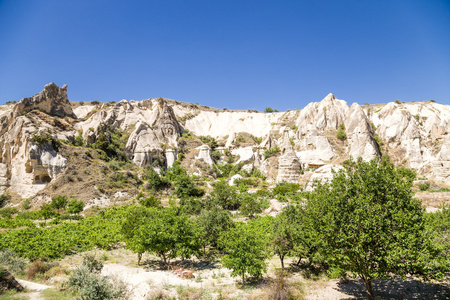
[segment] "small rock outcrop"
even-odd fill
[[[279,182],[285,181],[288,182],[297,182],[299,178],[301,171],[301,165],[300,161],[295,152],[291,144],[289,136],[289,131],[287,128],[284,132],[283,141],[281,149],[281,155],[279,158],[278,173],[276,181]]]
[[[208,165],[212,165],[214,162],[211,155],[211,148],[207,145],[203,145],[199,147],[196,149],[200,151],[199,152],[196,158],[198,160],[202,160],[208,164]]]
[[[14,116],[19,116],[30,111],[34,110],[38,110],[48,114],[48,115],[62,118],[67,116],[73,118],[77,118],[73,111],[67,96],[67,84],[62,87],[58,87],[55,83],[48,83],[44,88],[44,90],[37,94],[32,97],[24,98],[15,106],[14,111]]]

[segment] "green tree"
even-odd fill
[[[256,214],[258,214],[262,212],[263,208],[261,201],[258,196],[254,193],[253,194],[247,193],[241,193],[239,196],[241,205],[240,210],[243,215],[247,215],[250,218],[254,218]]]
[[[236,187],[229,185],[225,179],[221,179],[213,184],[213,189],[208,197],[207,202],[208,205],[218,205],[225,209],[235,209],[239,208],[239,201],[237,192]]]
[[[52,198],[51,205],[52,208],[57,209],[60,213],[60,210],[64,209],[66,206],[68,202],[68,200],[67,196],[63,196],[59,195],[59,196]]]
[[[275,253],[279,258],[283,269],[284,269],[284,258],[288,256],[297,257],[298,260],[297,265],[299,265],[302,258],[308,258],[311,263],[317,250],[317,241],[318,239],[312,227],[313,220],[306,214],[306,211],[302,205],[292,205],[285,207],[281,213],[277,215],[273,223],[271,234],[271,241],[272,247]]]
[[[39,212],[40,216],[43,218],[45,223],[46,223],[47,220],[57,215],[58,215],[55,211],[54,213],[53,206],[50,204],[43,204]]]
[[[154,208],[149,209],[151,216],[151,220],[139,227],[135,240],[141,243],[144,249],[159,256],[167,267],[170,260],[177,257],[185,258],[189,258],[194,255],[198,256],[200,249],[200,239],[198,230],[198,226],[194,224],[193,220],[180,209],[176,207],[170,207],[159,210]]]
[[[420,259],[428,250],[427,246],[428,242],[424,234],[424,219],[420,201],[412,197],[412,179],[404,176],[404,172],[398,170],[385,158],[379,161],[375,159],[369,162],[365,162],[361,159],[355,161],[347,161],[344,169],[337,172],[330,183],[318,183],[307,204],[307,208],[315,221],[313,223],[322,243],[320,250],[325,256],[331,267],[357,274],[364,282],[369,299],[373,299],[372,280],[379,278],[389,278],[394,275],[404,275],[413,273],[420,268]]]
[[[125,240],[126,244],[126,248],[131,250],[137,253],[138,257],[138,265],[140,265],[141,258],[143,253],[147,250],[145,246],[145,242],[140,234],[140,227],[144,225],[147,222],[151,222],[152,211],[144,207],[130,206],[124,214],[124,218],[121,225],[121,232]]]
[[[242,283],[245,284],[245,280],[246,274],[256,277],[261,277],[264,271],[266,271],[267,265],[265,261],[268,256],[267,246],[264,235],[260,231],[254,230],[250,226],[243,223],[238,223],[235,228],[223,233],[220,238],[219,243],[225,250],[227,254],[222,257],[222,262],[223,266],[232,270],[231,276],[240,276],[242,279]]]
[[[77,214],[84,210],[83,209],[85,205],[83,202],[76,199],[72,199],[72,200],[68,202],[66,209],[67,213],[73,214]]]
[[[234,227],[234,223],[231,217],[231,213],[229,211],[225,210],[220,207],[213,207],[209,210],[203,209],[199,217],[199,223],[202,229],[202,242],[204,253],[206,252],[205,248],[209,245],[217,248],[217,242],[219,238],[221,233],[229,230]]]

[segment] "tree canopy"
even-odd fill
[[[428,242],[424,234],[424,216],[420,201],[412,197],[412,176],[401,168],[397,169],[387,159],[375,160],[367,162],[360,159],[356,161],[348,161],[329,183],[318,183],[307,204],[307,208],[315,222],[313,224],[321,239],[321,251],[326,255],[328,263],[332,266],[359,275],[366,286],[369,298],[373,299],[372,280],[379,278],[388,278],[393,275],[402,275],[411,274],[420,269],[420,258],[428,251],[427,246]]]

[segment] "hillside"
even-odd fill
[[[8,104],[0,107],[0,144],[1,148],[0,179],[2,191],[10,193],[16,199],[32,197],[33,202],[47,202],[54,193],[74,193],[85,202],[98,203],[114,201],[124,195],[134,196],[139,188],[138,180],[133,184],[112,188],[104,192],[112,175],[106,164],[108,160],[95,159],[100,153],[85,147],[97,141],[106,128],[112,132],[118,129],[123,135],[124,155],[136,165],[127,167],[137,175],[140,169],[150,165],[154,168],[169,168],[177,158],[182,158],[182,165],[198,176],[215,177],[212,164],[229,162],[244,165],[244,169],[258,168],[265,176],[268,182],[285,180],[306,185],[312,180],[329,177],[332,167],[341,164],[350,157],[361,157],[366,160],[383,155],[388,156],[396,164],[416,170],[420,178],[428,180],[433,188],[445,187],[450,181],[449,122],[450,106],[432,102],[394,103],[361,106],[356,103],[350,105],[329,93],[322,101],[309,104],[301,110],[295,109],[286,112],[264,113],[253,111],[233,111],[225,109],[216,109],[199,105],[158,98],[139,101],[125,101],[105,103],[95,102],[70,102],[67,95],[67,86],[59,87],[52,83],[45,86],[44,90],[32,97],[22,99],[18,104]],[[208,143],[208,137],[214,139],[213,149],[201,144]],[[276,155],[266,157],[272,151]],[[281,150],[277,155],[276,146]]]

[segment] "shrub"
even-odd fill
[[[19,273],[23,271],[26,265],[26,260],[19,256],[14,252],[9,249],[6,249],[0,252],[0,265],[4,266],[5,267],[11,272],[15,274]]]
[[[72,199],[67,205],[66,211],[71,214],[77,214],[84,210],[83,209],[85,205],[83,202],[76,199]]]
[[[419,188],[421,191],[425,191],[429,189],[430,187],[430,183],[421,183],[423,184],[418,184]]]
[[[27,210],[31,208],[30,201],[32,200],[29,198],[27,199],[23,202],[22,207],[24,210]]]
[[[270,157],[278,155],[280,152],[280,148],[277,146],[274,147],[269,149],[266,149],[263,154],[264,158],[267,159]]]
[[[160,199],[156,198],[155,196],[151,195],[150,197],[144,198],[139,199],[139,204],[148,208],[149,207],[159,207],[161,206],[161,202]]]
[[[401,100],[397,99],[395,101],[396,104],[400,104],[403,102]]]
[[[0,207],[2,207],[6,205],[6,204],[10,199],[10,195],[8,194],[3,193],[0,197]]]
[[[159,191],[166,188],[170,186],[170,182],[164,177],[159,175],[152,167],[149,167],[145,170],[144,179],[148,180],[149,185],[150,183],[150,188],[155,191]]]
[[[6,218],[11,218],[13,214],[19,213],[18,212],[17,208],[13,207],[8,207],[0,209],[0,216]]]
[[[336,135],[336,137],[342,141],[346,140],[347,138],[346,130],[345,125],[341,123],[338,128]]]
[[[57,265],[57,263],[56,262],[48,263],[43,260],[44,259],[40,259],[38,260],[33,262],[25,271],[27,279],[34,280],[37,276],[41,276],[46,272]]]
[[[58,210],[58,211],[65,208],[68,202],[68,200],[67,196],[61,196],[62,195],[52,198],[51,207]]]
[[[103,262],[102,264],[101,260],[97,260],[94,255],[88,254],[84,256],[83,255],[83,259],[82,266],[86,267],[89,271],[91,273],[100,273],[103,268]]]
[[[264,111],[266,113],[278,112],[278,110],[276,109],[274,109],[270,107],[266,107]]]

